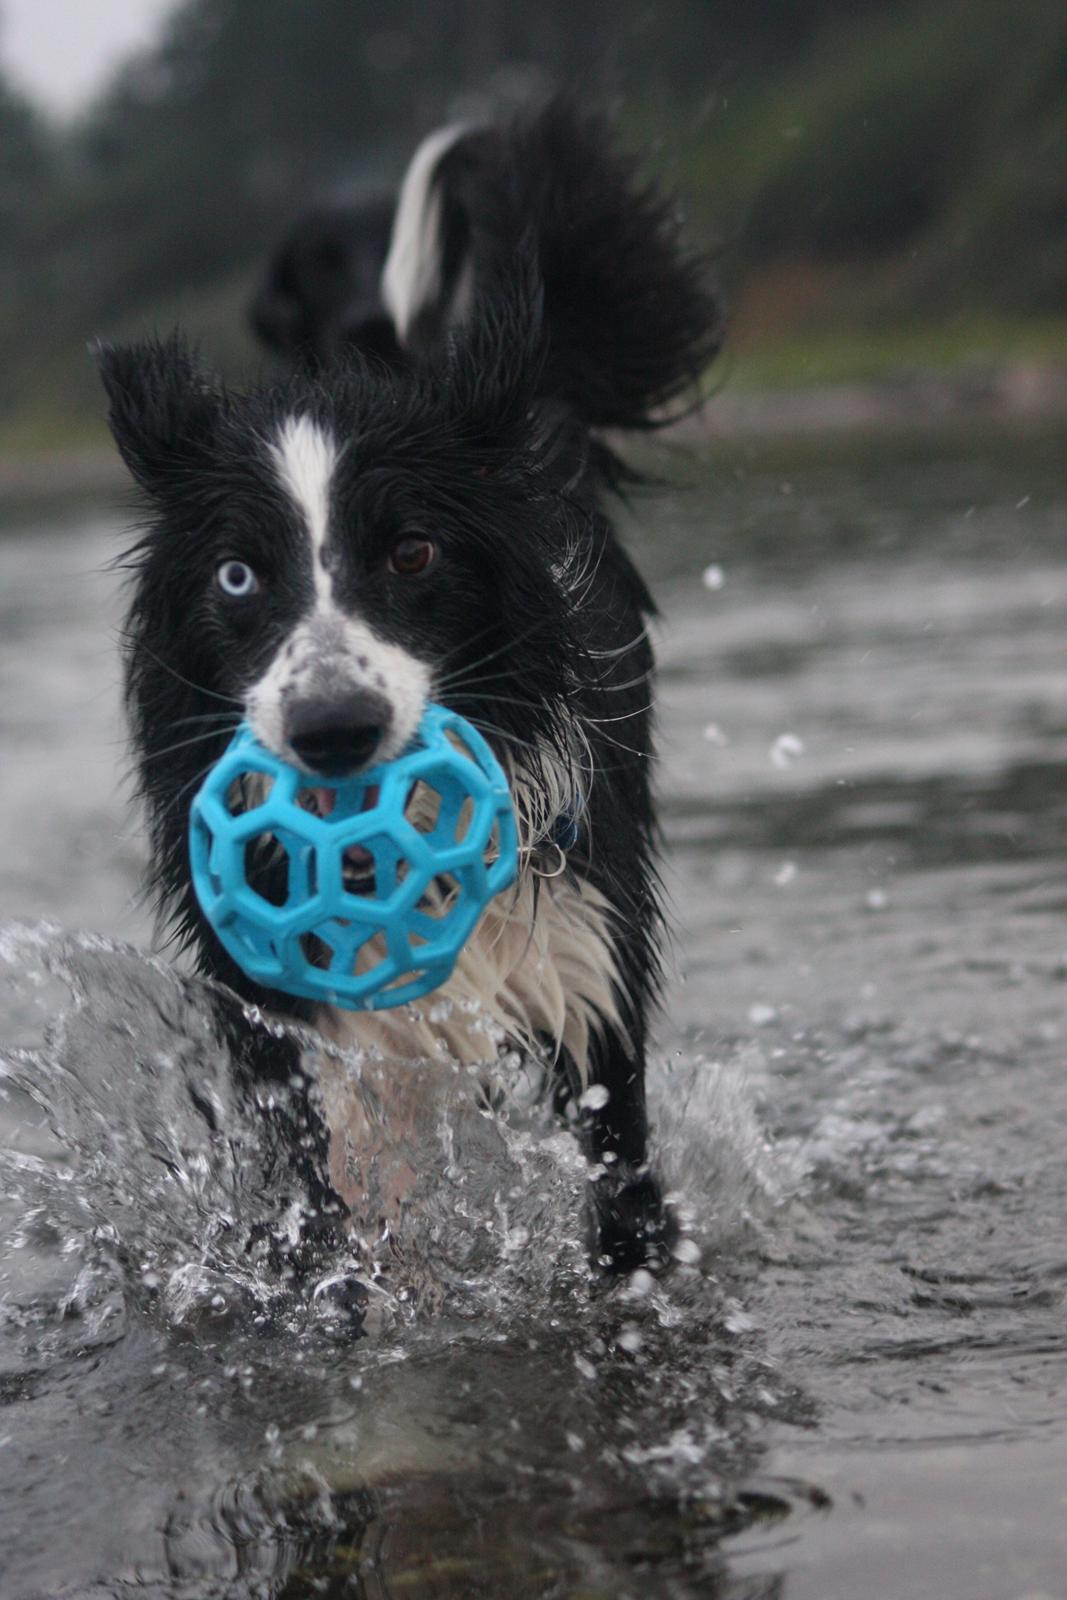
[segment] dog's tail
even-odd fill
[[[476,318],[487,297],[520,274],[532,253],[542,287],[544,343],[539,392],[560,401],[588,426],[643,430],[669,419],[670,403],[693,391],[720,347],[722,321],[707,262],[683,244],[677,204],[639,177],[634,163],[613,150],[605,123],[561,100],[556,102],[503,128],[449,128],[432,136],[417,150],[401,188],[392,238],[382,278],[382,296],[402,344],[413,353],[432,350],[451,328]]]

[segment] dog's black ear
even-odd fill
[[[549,353],[544,314],[544,292],[531,241],[527,237],[512,256],[509,278],[486,284],[469,319],[451,332],[449,343],[450,387],[462,410],[462,424],[471,442],[499,455],[501,473],[514,464],[527,474],[532,470],[562,487],[582,474],[589,452],[588,432],[566,402],[543,392],[542,379]]]
[[[218,385],[206,374],[179,335],[175,334],[165,340],[148,340],[124,347],[98,343],[93,350],[110,403],[108,421],[120,453],[134,478],[148,493],[157,493],[169,482],[192,471],[205,460],[223,411],[224,397]]]
[[[539,393],[538,378],[545,359],[544,339],[543,292],[533,239],[526,235],[509,255],[507,269],[492,272],[479,287],[474,303],[466,319],[449,332],[444,348],[429,358],[430,370],[439,372],[456,404],[474,430],[504,439],[524,422]]]

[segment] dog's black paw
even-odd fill
[[[599,1169],[596,1179],[590,1184],[589,1223],[589,1248],[594,1265],[609,1275],[622,1275],[640,1268],[657,1271],[669,1265],[679,1230],[674,1212],[664,1201],[658,1182],[647,1172],[636,1173],[624,1167]]]

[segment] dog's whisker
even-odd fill
[[[647,684],[650,678],[654,676],[654,669],[650,667],[634,677],[619,684],[606,682],[603,678],[596,683],[596,691],[601,694],[619,693],[643,684]]]
[[[626,644],[602,650],[590,649],[586,652],[591,659],[604,659],[613,658],[624,655],[641,643],[647,640],[647,630],[643,629],[632,637]]]
[[[465,699],[474,698],[468,693],[469,689],[487,686],[494,688],[490,697],[499,700],[503,699],[496,686],[498,681],[489,676],[480,676],[469,680],[456,680],[450,683],[439,680],[438,687],[457,697],[461,695]],[[650,667],[633,677],[617,684],[601,679],[594,680],[590,686],[599,694],[621,693],[638,686],[647,684],[654,675],[654,669]],[[569,699],[576,699],[578,692],[576,688],[571,691]]]
[[[474,632],[471,637],[464,640],[451,647],[443,653],[440,659],[442,665],[453,658],[462,650],[469,648],[494,630],[499,624],[495,621]]]
[[[218,738],[220,732],[225,730],[213,728],[201,732],[187,739],[173,743],[158,750],[153,749],[148,751],[143,759],[143,766],[176,752]]]
[[[531,751],[542,758],[545,753],[542,747],[494,724],[478,719],[470,718],[471,724],[480,732],[495,736],[507,743],[516,747]]]
[[[651,760],[652,752],[649,747],[642,749],[628,745],[613,736],[598,730],[597,737],[621,752],[632,755],[643,761]]]
[[[220,711],[179,718],[172,722],[169,726],[176,728],[190,724],[211,722],[220,723],[229,723],[235,727],[240,719],[233,711]]]
[[[129,630],[119,629],[118,635],[130,648],[143,651],[161,668],[187,687],[196,692],[235,706],[241,706],[242,702],[239,698],[224,694],[192,681],[180,673],[151,649],[140,636]]]
[[[544,705],[529,699],[492,693],[471,694],[464,691],[461,695],[457,694],[454,698],[462,699],[463,703],[487,702],[498,705],[509,705],[538,712],[543,717],[545,713]]]
[[[649,702],[639,707],[636,707],[618,716],[604,717],[598,717],[586,715],[584,719],[588,724],[598,727],[618,722],[624,722],[645,714],[653,709],[654,702]]]
[[[460,672],[446,675],[438,681],[438,688],[452,688],[457,678],[461,679],[467,674],[495,659],[507,651],[513,651],[517,645],[527,642],[538,633],[552,626],[554,620],[549,616],[544,616],[527,628],[503,642],[496,649],[464,667]]]
[[[536,757],[535,770],[526,774],[535,782],[539,779],[536,767],[548,760],[556,760],[575,777],[583,776],[591,787],[596,770],[614,770],[596,767],[588,740],[583,730],[576,726],[572,730],[581,742],[586,759],[580,761],[574,752],[556,752],[523,739],[518,735],[483,719],[470,718],[472,725],[488,737],[499,739],[504,744],[529,751]]]

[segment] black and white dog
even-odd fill
[[[367,248],[358,227],[328,234],[329,280],[276,267],[259,304],[264,333],[293,358],[289,377],[246,394],[227,391],[201,370],[179,339],[99,351],[115,441],[148,502],[145,529],[130,555],[133,587],[126,646],[128,706],[151,830],[152,874],[161,907],[206,972],[262,1008],[311,1021],[330,1036],[408,1057],[448,1050],[461,1062],[485,1061],[487,1016],[512,1047],[541,1052],[555,1066],[559,1108],[582,1102],[577,1124],[596,1172],[594,1258],[615,1271],[666,1259],[672,1230],[649,1162],[644,1083],[647,1017],[659,980],[652,749],[650,595],[615,536],[603,502],[624,471],[599,430],[648,428],[700,375],[718,346],[718,310],[701,262],[681,247],[674,208],[608,148],[600,123],[559,104],[503,127],[447,129],[417,151],[400,192],[380,286],[381,307],[338,289],[367,275],[346,265],[345,250]],[[431,698],[453,707],[484,732],[511,775],[522,845],[519,887],[488,910],[441,996],[460,1002],[368,1014],[331,1013],[258,988],[230,960],[198,912],[187,863],[188,807],[199,780],[244,715],[266,747],[310,772],[336,776],[401,753]]]

